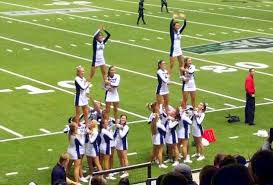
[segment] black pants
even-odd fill
[[[138,17],[137,24],[139,24],[140,17],[142,20],[144,25],[145,23],[146,25],[144,18],[144,13],[140,13]]]
[[[164,5],[166,8],[167,13],[168,12],[168,8],[167,3],[162,3],[161,6],[161,13],[163,10]]]
[[[252,124],[254,123],[254,119],[255,107],[255,97],[253,97],[247,93],[246,94],[246,99],[245,114],[245,123]]]

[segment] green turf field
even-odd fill
[[[250,156],[263,144],[263,139],[252,135],[260,129],[267,129],[273,126],[272,114],[273,110],[273,70],[272,66],[273,38],[273,3],[269,0],[243,0],[239,1],[219,0],[169,0],[170,14],[160,12],[160,0],[145,0],[145,18],[148,25],[136,25],[137,13],[137,0],[105,0],[79,1],[66,0],[62,1],[46,0],[0,0],[0,154],[0,185],[22,185],[34,181],[41,185],[50,185],[50,173],[60,154],[67,149],[67,138],[61,132],[68,117],[74,114],[73,99],[73,80],[75,76],[75,66],[80,65],[85,67],[88,75],[92,56],[92,35],[102,23],[112,36],[104,51],[108,65],[115,65],[121,77],[120,94],[122,112],[128,114],[130,122],[139,122],[130,124],[129,145],[129,153],[138,153],[129,157],[130,165],[148,161],[151,149],[150,129],[145,120],[149,113],[145,108],[145,104],[154,100],[154,94],[157,83],[155,79],[157,60],[162,59],[169,60],[169,23],[173,12],[181,12],[187,15],[188,24],[184,32],[182,44],[185,56],[191,56],[197,68],[196,77],[198,89],[198,101],[206,101],[210,105],[204,123],[204,128],[215,128],[217,142],[210,145],[205,152],[206,159],[201,162],[193,161],[192,168],[198,168],[210,163],[217,151]],[[251,127],[244,125],[244,80],[249,67],[257,68],[255,79],[257,92],[256,97],[256,126]],[[172,80],[177,82],[170,86],[171,105],[177,106],[181,98],[181,87],[176,66]],[[101,75],[98,70],[93,82],[92,95],[96,100],[103,100],[104,92],[101,88]],[[239,115],[243,122],[232,125],[227,123],[225,117],[228,113]],[[152,171],[154,177],[164,172],[170,171],[171,167],[163,171],[154,166]],[[236,139],[228,139],[233,136],[240,136]],[[194,153],[193,147],[190,153]]]

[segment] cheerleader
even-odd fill
[[[176,112],[177,111],[171,111],[170,115],[174,117],[168,117],[167,121],[165,121],[166,134],[165,139],[167,146],[168,146],[169,156],[171,158],[175,161],[174,162],[172,166],[175,166],[179,164],[178,158],[178,154],[179,154],[177,146],[178,142],[178,139],[176,129],[178,125],[178,121],[174,119]]]
[[[179,68],[183,68],[183,58],[181,46],[181,41],[182,35],[181,35],[186,26],[186,20],[185,15],[181,14],[179,15],[184,19],[184,23],[182,27],[180,25],[175,19],[179,16],[175,14],[174,13],[173,18],[170,23],[170,36],[171,40],[170,55],[170,72],[169,70],[170,75],[172,74],[172,70],[174,66],[175,58],[177,57],[179,64]],[[181,74],[181,71],[180,72]]]
[[[110,111],[110,107],[112,103],[113,104],[113,108],[115,121],[119,120],[118,119],[118,114],[119,100],[120,102],[118,91],[118,87],[120,83],[120,75],[116,74],[116,71],[114,66],[110,66],[108,70],[108,75],[107,79],[105,83],[105,89],[106,91],[105,96],[106,108],[106,112],[109,116]]]
[[[120,166],[123,167],[129,166],[128,165],[128,160],[127,156],[128,144],[127,137],[129,132],[129,128],[127,124],[127,116],[125,115],[121,115],[120,118],[119,124],[116,124],[116,134],[117,132],[116,141],[116,146],[118,157],[120,162]],[[124,178],[129,176],[128,172],[126,170],[120,177],[120,178]]]
[[[104,82],[106,79],[106,67],[104,55],[104,51],[105,45],[110,37],[111,36],[109,32],[106,31],[104,26],[100,26],[102,27],[96,31],[93,37],[93,56],[91,69],[89,82],[90,81],[91,81],[96,71],[96,67],[100,67],[102,75]],[[102,32],[105,32],[107,36],[104,39]]]
[[[100,171],[102,170],[99,159],[99,145],[98,141],[99,135],[97,127],[97,122],[94,120],[90,121],[89,121],[87,125],[87,141],[88,141],[86,145],[86,153],[89,169],[89,176],[85,179],[92,178],[93,170],[93,165],[94,163],[99,172]]]
[[[162,103],[162,97],[163,99],[163,105],[166,113],[168,113],[169,109],[169,91],[168,87],[169,81],[169,75],[167,70],[166,69],[166,63],[164,60],[160,60],[158,63],[157,77],[158,83],[156,91],[156,99],[158,106]]]
[[[205,159],[203,152],[204,148],[202,144],[202,140],[203,130],[202,123],[205,117],[206,105],[206,103],[201,103],[197,106],[197,110],[195,111],[194,112],[192,126],[192,133],[194,140],[194,141],[196,145],[196,154],[193,155],[193,157],[198,157],[197,160],[200,161]]]
[[[165,168],[169,167],[164,164],[163,163],[163,148],[165,144],[165,141],[166,129],[164,125],[165,124],[162,124],[159,113],[159,109],[156,102],[152,105],[153,115],[151,123],[151,129],[153,144],[153,154],[152,159],[158,159],[159,164],[159,168]]]
[[[78,125],[74,122],[69,125],[70,129],[68,136],[69,144],[67,151],[67,152],[70,156],[70,163],[74,162],[74,178],[76,183],[79,183],[80,178],[81,162],[80,146],[82,146],[85,144],[81,142],[82,140],[81,136],[78,133]],[[85,182],[89,182],[86,180],[85,178]],[[69,172],[69,167],[68,170],[67,172]]]
[[[192,124],[192,119],[191,121],[192,115],[192,107],[189,108],[185,110],[182,109],[182,107],[179,107],[179,117],[180,115],[179,125],[177,130],[178,140],[178,147],[180,150],[182,145],[182,155],[184,159],[184,163],[192,163],[191,159],[190,161],[189,148],[189,137],[191,128],[190,127]]]
[[[75,86],[76,92],[74,101],[75,103],[76,114],[75,119],[76,123],[79,124],[80,120],[80,114],[81,110],[80,110],[81,108],[84,116],[84,119],[87,124],[88,120],[88,113],[89,109],[88,104],[88,99],[87,95],[89,90],[89,86],[90,84],[84,77],[84,68],[80,66],[79,65],[76,69],[76,74],[77,76],[75,78]]]
[[[182,82],[182,94],[183,98],[182,102],[182,106],[184,109],[186,108],[188,96],[190,95],[191,99],[191,103],[194,110],[195,109],[196,103],[196,89],[194,73],[195,71],[195,67],[192,63],[192,62],[191,58],[187,57],[186,57],[184,61],[184,68],[180,69],[184,72],[182,72],[183,76],[181,76]]]
[[[110,168],[110,160],[111,150],[111,146],[110,141],[114,139],[113,136],[114,135],[110,132],[108,124],[108,120],[102,120],[102,122],[101,127],[102,125],[100,136],[101,137],[100,152],[104,171],[105,170],[109,170]],[[113,180],[117,179],[113,177],[108,174],[106,177],[106,179]]]

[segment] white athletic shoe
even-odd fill
[[[86,178],[82,177],[81,177],[78,179],[82,182],[86,182],[87,184],[88,180]]]
[[[160,167],[158,168],[164,168],[165,169],[169,167],[164,164],[162,164],[158,166]]]
[[[130,173],[127,172],[123,173],[120,177],[120,178],[124,178],[129,176],[129,174]]]
[[[89,180],[91,178],[92,180],[92,175],[89,175],[84,178],[87,180]]]
[[[174,167],[178,165],[179,163],[179,161],[175,161],[172,165]]]
[[[205,156],[201,155],[197,158],[197,161],[201,161],[205,159]]]
[[[196,153],[191,156],[192,157],[200,157],[200,154]]]
[[[108,180],[116,180],[116,178],[112,176],[109,175],[105,178]]]
[[[164,161],[165,165],[167,163],[170,163],[174,161],[170,159],[168,159]]]
[[[188,159],[187,159],[182,162],[186,163],[192,163],[192,160]]]

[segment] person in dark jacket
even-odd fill
[[[139,14],[137,22],[137,25],[139,25],[140,17],[142,19],[143,23],[143,24],[147,24],[146,23],[144,19],[144,9],[145,11],[144,6],[144,0],[140,0],[139,3],[138,12]]]

